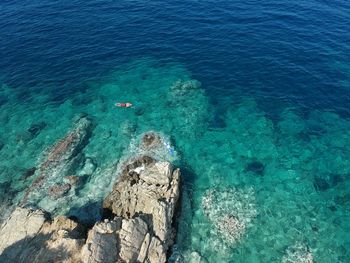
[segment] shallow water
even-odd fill
[[[182,254],[188,262],[190,253],[196,251],[209,262],[290,262],[287,257],[299,251],[304,257],[311,252],[315,262],[350,262],[350,192],[350,149],[349,90],[350,36],[346,29],[350,25],[349,4],[343,1],[328,3],[313,1],[307,3],[267,2],[255,4],[219,1],[215,5],[209,1],[165,4],[160,1],[145,4],[139,1],[83,3],[77,0],[52,3],[35,1],[21,6],[17,2],[4,1],[0,18],[0,73],[2,78],[0,93],[0,194],[2,217],[6,217],[5,210],[18,203],[35,178],[30,169],[38,165],[43,152],[66,134],[79,114],[88,114],[94,123],[91,138],[82,153],[96,165],[96,170],[86,178],[81,188],[62,199],[43,198],[36,204],[52,213],[74,215],[86,221],[100,219],[98,207],[115,179],[106,171],[123,157],[131,154],[141,134],[150,130],[159,131],[171,142],[177,152],[174,156],[166,153],[158,158],[170,159],[183,170],[182,207],[177,223],[178,229],[177,242],[173,250]],[[231,243],[220,230],[221,214],[233,222],[240,221],[242,234]],[[131,101],[135,107],[128,109],[114,107],[115,101]],[[216,192],[214,206],[203,206],[210,190]]]

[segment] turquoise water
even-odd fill
[[[16,91],[3,83],[0,93],[7,94],[8,101],[1,105],[1,140],[4,144],[0,152],[2,174],[1,179],[3,207],[15,203],[34,179],[30,176],[24,180],[25,169],[35,166],[42,152],[68,131],[75,116],[83,111],[92,117],[95,126],[89,142],[83,151],[86,158],[91,158],[97,167],[77,195],[70,196],[69,202],[42,202],[38,205],[55,213],[72,213],[71,207],[82,207],[94,201],[100,202],[113,179],[102,172],[128,152],[133,143],[144,131],[155,130],[167,135],[177,151],[173,161],[183,169],[183,187],[182,212],[178,221],[179,227],[177,250],[186,255],[194,251],[198,252],[210,262],[280,262],[294,246],[299,246],[305,255],[310,250],[316,262],[349,262],[348,248],[350,240],[348,235],[350,215],[349,176],[349,154],[350,122],[333,112],[314,110],[306,118],[294,109],[286,106],[277,119],[272,120],[257,104],[254,98],[246,97],[223,113],[221,126],[216,125],[213,109],[203,88],[182,65],[177,63],[161,64],[152,59],[142,59],[120,66],[99,81],[87,83],[88,89],[83,93],[77,93],[60,105],[52,104],[48,95],[44,92],[19,104]],[[232,240],[221,232],[215,221],[226,213],[236,216],[244,226],[240,235]],[[135,104],[133,108],[124,109],[113,106],[116,101],[129,101]],[[211,205],[203,205],[203,199],[207,197],[210,189],[216,193]],[[28,131],[31,125],[45,123],[35,136]]]
[[[27,190],[32,189],[38,197],[34,204],[53,213],[75,216],[87,224],[101,219],[100,205],[116,179],[111,171],[117,170],[120,161],[138,152],[138,141],[144,132],[153,131],[161,133],[165,141],[174,147],[174,154],[166,151],[157,153],[157,158],[171,161],[182,170],[182,197],[176,224],[178,232],[171,259],[183,258],[185,262],[195,262],[199,254],[204,262],[350,262],[350,89],[350,6],[348,1],[235,1],[84,1],[78,0],[46,1],[31,1],[3,0],[0,5],[0,220],[4,220],[14,206],[21,202]],[[81,178],[81,184],[60,198],[52,199],[44,188],[29,188],[37,175],[34,171],[45,155],[45,151],[66,135],[78,118],[86,115],[92,120],[93,126],[89,141],[83,149],[82,165],[73,172]],[[126,109],[114,107],[115,102],[132,102],[134,107]],[[51,184],[63,178],[49,177],[44,183]]]

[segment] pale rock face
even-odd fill
[[[83,232],[79,225],[75,222],[62,216],[56,218],[52,221],[46,220],[45,213],[40,210],[33,210],[22,208],[16,208],[8,219],[4,223],[1,227],[0,232],[0,239],[1,249],[0,262],[8,262],[25,263],[29,262],[34,263],[51,262],[56,263],[75,263],[80,261],[80,251],[84,243]]]
[[[166,262],[166,251],[162,243],[158,238],[153,236],[149,231],[147,223],[143,219],[139,217],[135,219],[123,219],[117,216],[115,219],[96,224],[92,230],[89,233],[87,241],[82,250],[81,257],[83,263],[102,263],[127,262],[125,263],[142,262],[157,263]],[[107,225],[111,225],[119,226],[106,231]]]
[[[156,162],[148,157],[140,157],[140,158],[132,160],[126,165],[119,180],[115,185],[112,192],[108,195],[104,202],[104,207],[110,209],[116,215],[123,218],[122,229],[118,235],[121,241],[120,248],[119,257],[126,262],[135,262],[136,259],[140,262],[166,262],[166,250],[172,243],[172,221],[177,200],[179,196],[179,170],[174,171],[170,163],[166,162]]]
[[[0,255],[4,250],[4,249],[21,240],[27,237],[32,237],[36,235],[40,230],[45,220],[45,213],[40,210],[33,211],[26,209],[18,207],[13,212],[9,218],[5,221],[0,230]]]
[[[123,220],[122,224],[122,228],[119,234],[120,242],[120,250],[119,257],[126,262],[135,262],[138,256],[140,249],[145,238],[148,230],[147,224],[140,218],[135,218],[137,219]]]
[[[118,250],[117,252],[117,237],[113,231],[111,232],[107,230],[108,226],[101,226],[101,223],[99,226],[95,225],[93,229],[89,233],[87,241],[82,250],[81,256],[82,262],[87,263],[97,262],[112,263],[116,262]]]
[[[157,162],[157,163],[150,165],[147,170],[141,170],[140,173],[140,179],[150,185],[155,185],[166,186],[169,184],[172,173],[172,167],[170,163],[166,162]]]

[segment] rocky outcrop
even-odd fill
[[[49,191],[54,198],[56,198],[68,192],[70,188],[66,184],[63,188],[61,180],[64,176],[69,175],[75,170],[81,160],[81,150],[85,145],[90,135],[92,124],[88,118],[84,117],[77,120],[72,129],[66,136],[49,149],[46,152],[41,159],[42,160],[35,172],[35,176],[36,178],[25,194],[21,205],[31,202],[38,203],[38,200]],[[52,188],[52,184],[56,184],[56,187]]]
[[[172,225],[175,209],[179,196],[179,187],[180,173],[178,169],[174,170],[170,162],[160,158],[170,153],[171,146],[157,133],[146,133],[140,143],[137,154],[116,166],[112,166],[115,170],[106,170],[118,178],[111,192],[105,199],[102,206],[113,214],[109,218],[95,224],[89,232],[85,240],[85,232],[81,225],[63,216],[58,216],[51,220],[49,214],[41,210],[17,207],[0,228],[0,262],[59,262],[72,263],[76,262],[93,263],[120,263],[133,262],[162,263],[166,262],[167,249],[173,244],[175,233]],[[95,166],[92,160],[86,160],[80,173],[72,173],[73,164],[78,157],[87,138],[91,124],[87,118],[81,118],[73,130],[67,136],[48,151],[45,159],[35,171],[37,178],[28,191],[24,201],[39,201],[39,195],[44,193],[57,205],[58,200],[65,200],[62,196],[72,192],[72,188],[80,182],[79,178],[90,174],[94,172]]]
[[[95,262],[139,262],[166,262],[166,253],[174,238],[174,231],[172,228],[172,221],[179,194],[179,170],[174,171],[171,164],[167,162],[157,162],[150,157],[144,156],[130,160],[126,163],[122,171],[119,179],[113,188],[112,192],[108,195],[104,202],[104,208],[110,209],[116,216],[113,220],[108,220],[95,226],[89,233],[87,243],[84,247],[83,252],[83,261],[88,263]],[[110,253],[109,246],[103,245],[107,243],[117,248],[116,253]]]
[[[16,208],[11,215],[0,228],[0,262],[9,262],[24,263],[60,262],[71,263],[80,262],[80,251],[84,243],[84,229],[74,221],[62,216],[50,220],[47,214],[40,210],[33,210],[22,208]]]

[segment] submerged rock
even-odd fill
[[[1,151],[5,144],[1,141],[0,142],[0,151]]]
[[[137,125],[134,123],[128,120],[124,121],[121,125],[121,130],[122,134],[130,136],[134,133],[135,133],[136,129],[137,129]]]
[[[28,202],[38,203],[39,199],[45,198],[48,190],[52,185],[52,182],[56,183],[60,183],[66,175],[71,174],[78,166],[82,159],[81,150],[85,145],[90,135],[92,124],[88,118],[81,118],[73,127],[73,128],[66,136],[45,152],[39,165],[35,172],[36,178],[25,194],[21,204],[25,204]]]
[[[60,197],[68,193],[71,188],[71,185],[67,183],[65,184],[56,184],[50,187],[49,186],[48,193],[51,198],[55,199]]]
[[[175,82],[171,88],[171,91],[174,96],[183,96],[185,95],[193,90],[197,90],[201,88],[201,84],[199,81],[195,80],[189,80],[185,81],[183,80],[179,80]]]
[[[21,144],[25,144],[32,140],[34,138],[28,131],[24,131],[22,132],[18,132],[16,135],[16,142]]]
[[[160,133],[152,131],[150,131],[141,135],[141,138],[137,146],[136,154],[139,155],[147,155],[151,156],[155,159],[160,160],[173,161],[177,159],[177,154],[174,148],[171,144],[170,139],[165,137],[165,136]]]
[[[349,175],[343,174],[333,174],[332,172],[332,174],[320,176],[319,175],[314,177],[314,181],[313,184],[316,190],[321,191],[325,191],[331,188],[333,188],[340,184],[344,182],[348,176]]]
[[[149,150],[153,148],[162,147],[163,147],[163,144],[162,139],[160,135],[154,132],[147,132],[142,136],[141,141],[140,148],[145,150]]]
[[[72,175],[67,175],[69,176],[65,176],[64,179],[72,186],[77,186],[79,183],[81,179],[81,177],[80,176]]]
[[[16,208],[11,215],[3,224],[0,229],[0,262],[34,263],[51,262],[56,263],[63,262],[68,263],[79,262],[80,256],[80,251],[84,243],[84,228],[75,222],[63,216],[57,217],[51,221],[46,213],[40,210],[33,210],[21,208]]]
[[[44,122],[38,122],[40,123],[35,123],[30,126],[27,131],[31,134],[33,138],[37,136],[46,126],[47,124]]]
[[[207,260],[201,256],[198,252],[194,251],[192,252],[191,252],[189,260],[189,263],[207,263]]]
[[[140,107],[136,107],[134,113],[135,111],[135,115],[137,116],[141,116],[145,113],[145,109]]]
[[[285,255],[283,257],[281,262],[284,263],[312,263],[314,262],[312,253],[310,249],[306,246],[299,243],[298,243],[293,246],[289,247],[286,251]]]
[[[217,233],[216,238],[220,239],[222,238],[224,242],[230,246],[234,245],[243,237],[246,232],[247,228],[251,225],[251,221],[256,217],[257,213],[255,205],[255,199],[253,189],[240,190],[242,189],[217,189],[213,188],[206,191],[202,199],[202,208],[205,215],[213,225]]]
[[[335,203],[339,205],[347,205],[345,204],[350,203],[350,193],[347,193],[347,194],[336,196],[334,199]]]
[[[207,259],[202,256],[196,251],[186,251],[182,253],[175,251],[175,253],[173,253],[169,259],[169,262],[172,263],[208,263]]]

